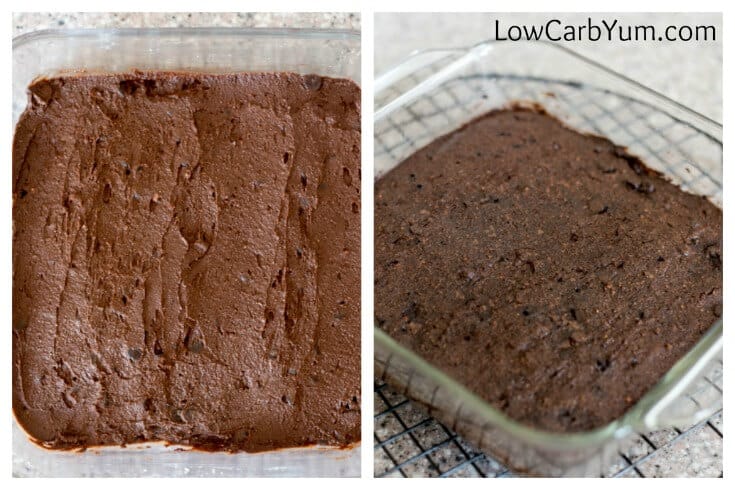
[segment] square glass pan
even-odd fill
[[[718,206],[722,207],[722,125],[573,52],[552,43],[503,43],[490,41],[465,49],[420,51],[375,81],[375,180],[428,143],[488,111],[519,101],[540,104],[569,126],[582,131],[599,134],[625,147],[685,190],[707,197]],[[722,320],[718,320],[698,343],[645,396],[622,417],[596,430],[571,434],[558,434],[541,431],[512,420],[413,352],[398,344],[382,330],[375,326],[375,372],[446,425],[517,472],[553,476],[599,476],[634,433],[687,424],[704,419],[722,407]]]
[[[14,125],[27,104],[27,85],[37,77],[79,71],[123,72],[133,70],[189,70],[203,72],[266,71],[288,71],[351,79],[360,84],[360,35],[357,31],[310,29],[175,28],[171,29],[100,29],[36,31],[13,39],[13,119]],[[45,450],[30,442],[25,433],[13,420],[13,474],[19,476],[360,476],[360,445],[350,449],[304,448],[254,454],[209,453],[198,451],[179,451],[161,444],[125,448],[113,447],[87,451],[83,453]]]

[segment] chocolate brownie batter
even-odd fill
[[[207,74],[138,72],[132,74],[82,75],[39,80],[30,85],[30,102],[16,129],[13,151],[13,405],[18,421],[36,441],[50,448],[72,448],[159,440],[213,450],[254,451],[317,444],[344,446],[360,439],[360,89],[352,81],[284,73]]]
[[[540,429],[564,432],[594,429],[620,416],[648,391],[720,316],[722,311],[721,210],[705,199],[683,192],[608,140],[575,132],[543,112],[509,109],[489,113],[418,151],[376,182],[375,248],[375,306],[378,325],[402,344],[410,348],[512,418]]]

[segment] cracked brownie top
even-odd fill
[[[284,73],[215,74],[138,72],[131,74],[77,75],[38,80],[30,86],[29,106],[17,125],[13,149],[13,406],[18,421],[36,441],[54,449],[160,440],[211,449],[255,451],[312,444],[347,445],[360,438],[360,241],[360,89],[352,81]]]

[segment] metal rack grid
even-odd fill
[[[722,201],[721,168],[721,142],[683,121],[676,119],[646,103],[629,97],[575,82],[493,73],[484,73],[454,78],[446,82],[430,96],[423,97],[387,118],[387,124],[376,125],[375,136],[376,179],[385,168],[379,163],[400,161],[437,137],[457,127],[467,119],[469,114],[478,114],[510,100],[538,102],[576,129],[605,136],[643,159],[650,167],[663,172],[683,189],[703,195],[720,205]],[[414,407],[410,401],[380,381],[375,386],[375,475],[379,477],[411,476],[415,475],[447,477],[456,476],[506,477],[514,475],[506,467],[472,447],[445,426]],[[630,448],[620,452],[618,460],[602,477],[646,477],[648,472],[645,465],[703,429],[722,441],[722,414],[720,410],[711,417],[690,427],[639,435]],[[376,102],[376,108],[408,88],[415,85],[437,70],[437,66],[429,66],[416,72],[399,84],[387,89]],[[689,395],[691,402],[698,406],[697,394],[721,396],[721,361],[715,382],[709,377],[704,377]],[[715,466],[722,467],[721,452],[715,459]]]
[[[517,476],[497,461],[474,448],[440,422],[428,416],[398,392],[382,382],[376,381],[374,395],[375,399],[374,470],[375,477],[405,477],[418,476],[441,477],[473,477],[496,478]],[[664,460],[684,457],[681,453],[685,448],[678,447],[680,443],[699,438],[719,441],[721,448],[722,432],[722,410],[705,420],[686,428],[676,428],[645,434],[639,434],[625,450],[619,452],[617,459],[601,477],[631,477],[674,476],[665,468],[654,468]],[[711,467],[706,468],[707,476],[722,476],[721,451],[713,459]]]

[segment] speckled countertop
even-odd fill
[[[658,30],[670,25],[715,25],[719,39],[715,42],[570,42],[566,46],[672,98],[717,121],[722,121],[722,16],[717,14],[603,14],[606,19],[616,19],[627,25],[655,25]],[[430,476],[446,473],[456,476],[511,476],[500,464],[484,456],[387,387],[383,387],[375,392],[375,423],[376,427],[375,474],[389,476]],[[375,74],[379,75],[404,59],[414,50],[433,48],[469,46],[490,38],[493,31],[490,26],[497,17],[503,25],[541,24],[550,18],[558,18],[567,23],[579,24],[586,22],[587,14],[404,14],[380,13],[375,15]],[[631,447],[620,454],[620,459],[606,474],[631,477],[674,476],[720,476],[722,472],[722,415],[718,414],[702,424],[657,432],[639,437]]]
[[[13,36],[40,29],[61,28],[124,27],[286,27],[360,29],[360,15],[355,13],[301,13],[295,14],[285,13],[126,13],[13,13]]]

